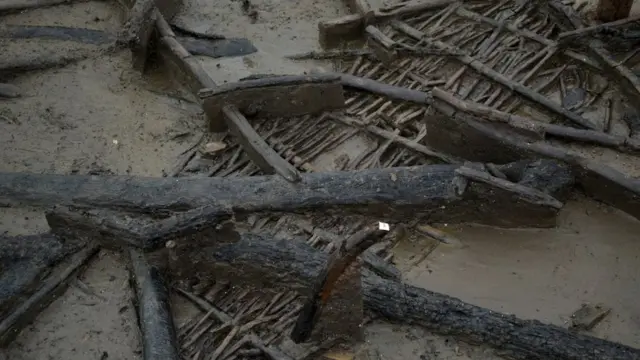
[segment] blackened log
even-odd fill
[[[291,212],[322,211],[356,213],[382,217],[387,221],[403,221],[409,218],[428,216],[431,222],[443,221],[450,223],[471,222],[508,227],[533,226],[554,226],[556,213],[561,205],[549,195],[533,200],[515,188],[509,189],[486,182],[468,181],[457,173],[458,165],[428,165],[424,166],[303,174],[300,183],[292,184],[278,176],[260,176],[232,178],[152,178],[121,176],[98,177],[11,173],[0,173],[0,204],[7,206],[50,206],[62,205],[99,208],[150,214],[166,214],[207,206],[193,216],[201,218],[215,218],[230,211],[237,213],[262,212]]]
[[[159,270],[148,264],[142,253],[132,247],[129,251],[131,262],[131,273],[136,295],[138,320],[143,339],[143,355],[145,360],[154,360],[158,359],[175,360],[180,360],[177,344],[177,339],[170,307],[169,294]]]
[[[38,315],[43,310],[65,291],[69,282],[81,267],[99,250],[99,246],[91,244],[87,246],[74,255],[64,269],[49,276],[39,283],[37,290],[24,299],[1,318],[0,325],[0,347],[5,347],[16,338],[22,329],[33,321]],[[17,274],[14,270],[9,272],[7,276],[24,276],[24,274]],[[30,271],[30,264],[23,264],[24,268],[19,270]],[[17,291],[21,292],[26,288],[22,287]],[[3,272],[3,279],[7,273]]]
[[[433,104],[445,115],[432,117],[427,124],[427,141],[433,148],[474,161],[482,161],[503,164],[525,159],[547,158],[562,161],[570,165],[577,176],[576,182],[587,195],[622,210],[635,217],[640,219],[640,181],[618,171],[606,165],[591,160],[560,147],[549,144],[543,141],[534,141],[478,121],[475,117],[456,112],[440,103]]]
[[[455,337],[470,343],[488,345],[500,351],[501,355],[518,360],[623,360],[640,359],[640,350],[602,339],[571,332],[566,329],[532,320],[525,320],[466,303],[458,299],[395,281],[384,279],[365,271],[362,279],[365,308],[384,316],[393,321],[418,325],[438,334]]]
[[[366,309],[385,316],[394,321],[424,326],[435,333],[450,336],[472,342],[480,342],[506,352],[515,359],[539,360],[558,359],[586,360],[597,359],[640,359],[640,351],[615,343],[574,333],[556,326],[543,324],[537,321],[524,320],[465,303],[457,299],[404,284],[397,278],[381,278],[366,265],[362,272],[363,298]],[[220,247],[200,250],[200,260],[209,259],[200,263],[205,276],[224,276],[231,280],[254,285],[304,291],[311,289],[328,262],[329,255],[295,239],[280,240],[255,234],[244,234],[239,242]],[[392,266],[385,263],[386,267],[394,269],[383,273],[393,273],[398,271]],[[182,254],[185,259],[190,254]],[[190,266],[186,259],[184,264]]]

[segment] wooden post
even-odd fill
[[[597,8],[597,19],[604,22],[610,22],[626,18],[629,16],[633,4],[633,0],[599,0]]]

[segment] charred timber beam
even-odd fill
[[[525,320],[466,303],[458,299],[392,280],[384,279],[370,273],[365,272],[362,280],[365,308],[397,322],[418,325],[438,334],[455,337],[471,343],[488,345],[498,350],[507,357],[520,360],[546,360],[550,359],[575,360],[628,360],[640,358],[640,350],[602,339],[571,332],[566,329],[532,320]]]
[[[598,131],[579,129],[537,121],[525,116],[515,115],[492,108],[484,105],[463,100],[456,97],[450,93],[438,88],[433,88],[432,93],[433,97],[443,101],[457,109],[495,122],[495,126],[505,125],[512,130],[522,135],[537,140],[543,140],[546,136],[610,147],[623,151],[636,152],[640,149],[637,145],[631,138],[615,135],[608,134]]]
[[[0,173],[0,206],[34,206],[38,207],[67,206],[108,209],[149,214],[170,214],[176,211],[194,210],[191,221],[195,222],[218,218],[229,213],[244,214],[254,212],[278,212],[301,213],[312,211],[326,211],[340,213],[356,213],[382,217],[390,221],[426,216],[433,222],[443,221],[451,223],[472,222],[508,227],[533,226],[554,226],[555,216],[562,204],[551,196],[541,195],[534,199],[517,187],[506,189],[501,185],[470,180],[456,172],[460,165],[426,165],[424,166],[303,174],[301,182],[292,184],[277,176],[258,176],[233,178],[153,178],[122,176],[96,177],[92,176],[12,173]],[[482,168],[482,164],[472,165]]]
[[[177,344],[177,340],[171,312],[169,294],[159,270],[148,264],[143,254],[132,247],[129,251],[131,262],[131,276],[133,281],[136,295],[138,320],[143,340],[143,356],[145,360],[165,359],[170,360],[180,360]]]
[[[525,98],[537,104],[579,126],[588,129],[595,130],[598,128],[592,122],[580,116],[575,113],[565,109],[549,99],[534,90],[527,87],[508,78],[485,65],[473,57],[465,54],[454,56],[457,60],[473,69],[484,76],[498,83],[519,94]],[[395,29],[419,41],[421,41],[436,48],[436,49],[449,51],[453,54],[460,54],[463,52],[458,48],[440,41],[428,39],[427,35],[403,22],[394,20],[390,23]]]
[[[77,272],[100,248],[96,245],[89,245],[72,256],[62,271],[46,276],[52,266],[71,250],[68,247],[65,251],[58,238],[52,235],[45,234],[33,236],[19,237],[11,239],[2,238],[2,258],[3,268],[0,277],[0,291],[2,311],[0,319],[0,347],[5,347],[17,337],[22,329],[32,323],[39,314],[43,310],[65,291],[69,282]]]
[[[210,120],[210,130],[215,131],[223,131],[226,127],[224,116],[222,109],[226,105],[232,105],[248,116],[261,117],[268,117],[297,116],[344,108],[345,104],[343,92],[338,77],[324,74],[316,74],[314,75],[277,75],[254,78],[239,81],[210,87],[199,92],[199,96],[203,102],[203,107]]]
[[[427,124],[427,140],[432,147],[473,161],[481,161],[502,164],[520,160],[543,158],[552,159],[564,162],[571,166],[577,176],[577,183],[586,194],[628,213],[636,218],[640,218],[640,181],[632,178],[606,165],[595,162],[575,153],[542,141],[533,141],[516,133],[497,128],[481,121],[474,117],[458,112],[443,102],[434,102],[434,107],[444,115],[434,116]]]

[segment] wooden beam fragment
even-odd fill
[[[233,105],[240,111],[248,116],[267,117],[295,116],[320,113],[324,111],[333,110],[344,108],[344,95],[338,77],[331,75],[318,74],[314,75],[277,75],[228,83],[201,90],[199,95],[203,102],[203,107],[210,121],[210,130],[215,131],[221,131],[227,128],[222,110],[225,105]]]
[[[526,320],[463,302],[459,299],[396,281],[380,278],[364,270],[362,282],[365,308],[396,322],[421,326],[437,334],[454,337],[473,344],[484,344],[498,350],[501,356],[512,359],[527,360],[544,360],[553,359],[576,360],[634,360],[640,358],[640,350],[602,339],[576,333],[554,325],[545,324],[535,320]]]
[[[436,98],[443,101],[459,110],[484,118],[494,121],[496,125],[504,124],[518,133],[536,140],[541,140],[548,136],[561,138],[576,141],[595,144],[618,149],[624,151],[636,152],[638,149],[629,149],[626,145],[628,140],[624,136],[613,135],[597,131],[579,129],[537,121],[525,116],[511,114],[494,109],[487,106],[462,100],[456,97],[452,94],[438,88],[433,88],[432,95]]]
[[[490,68],[471,56],[464,54],[455,56],[460,62],[469,66],[479,73],[517,93],[531,101],[543,107],[552,112],[562,116],[566,119],[579,126],[587,129],[596,130],[597,126],[590,121],[570,111],[563,108],[546,97],[527,87],[510,79]],[[423,32],[416,29],[403,22],[394,20],[390,23],[395,29],[415,39],[435,47],[441,50],[447,50],[454,54],[460,54],[463,52],[456,47],[440,41],[435,41],[428,38]]]
[[[606,203],[640,219],[640,181],[622,173],[606,165],[595,162],[575,153],[542,141],[535,141],[512,132],[508,132],[503,129],[498,129],[471,116],[458,112],[445,103],[434,102],[433,106],[444,115],[434,116],[427,124],[427,141],[433,148],[451,153],[471,161],[483,161],[501,164],[525,159],[546,158],[562,161],[570,165],[577,175],[577,183],[584,192],[595,199]]]
[[[75,175],[71,176],[47,174],[0,173],[0,204],[7,206],[68,206],[109,209],[146,214],[167,214],[194,209],[194,224],[207,218],[216,218],[230,212],[241,214],[252,212],[283,212],[302,213],[312,211],[329,211],[337,213],[357,213],[383,217],[389,221],[428,216],[432,222],[443,221],[453,223],[469,221],[507,227],[532,226],[553,226],[561,204],[551,196],[533,200],[515,188],[508,191],[489,184],[473,182],[466,183],[455,172],[457,165],[427,165],[423,166],[303,174],[299,185],[290,183],[278,176],[259,176],[228,178],[153,178],[122,176],[95,177]]]
[[[222,111],[230,131],[239,142],[252,161],[258,165],[263,172],[270,174],[277,173],[289,182],[296,182],[300,181],[300,174],[294,166],[284,159],[269,146],[266,142],[253,128],[244,116],[235,105],[223,105]]]

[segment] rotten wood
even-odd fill
[[[320,43],[325,48],[332,48],[337,46],[344,41],[354,40],[362,38],[366,26],[378,24],[393,18],[401,18],[410,16],[433,10],[444,8],[456,2],[456,0],[425,0],[421,1],[411,1],[383,8],[373,10],[364,14],[358,14],[348,15],[338,19],[325,21],[321,21],[318,26],[319,30]]]
[[[83,249],[73,255],[63,270],[58,273],[54,273],[42,281],[42,284],[37,291],[24,300],[12,311],[4,316],[0,322],[0,347],[5,347],[18,336],[21,330],[26,326],[33,322],[43,309],[44,309],[65,291],[70,281],[83,265],[84,265],[98,252],[99,248],[97,245],[88,245]]]
[[[143,253],[136,249],[130,247],[129,252],[131,263],[131,275],[134,286],[137,306],[138,323],[142,334],[143,352],[143,359],[148,360],[164,359],[171,360],[180,360],[180,355],[178,351],[176,335],[171,311],[169,294],[159,270],[148,264]]]
[[[261,170],[267,174],[278,174],[288,181],[292,182],[296,182],[300,181],[300,174],[294,166],[284,159],[277,153],[273,149],[255,130],[240,111],[233,105],[223,105],[222,111],[230,131],[238,141],[254,163],[259,166]]]
[[[575,360],[628,360],[640,358],[640,350],[617,343],[594,337],[575,333],[554,325],[545,324],[535,320],[526,320],[466,303],[458,299],[396,281],[381,278],[365,271],[362,279],[365,308],[396,322],[421,326],[437,334],[454,337],[470,343],[487,345],[496,349],[501,355],[511,359],[526,360],[568,359]]]
[[[338,249],[333,253],[328,262],[326,267],[319,276],[308,298],[299,314],[291,333],[291,339],[296,343],[306,342],[310,337],[319,318],[322,314],[323,310],[329,299],[336,284],[347,268],[365,251],[370,247],[381,240],[389,231],[372,228],[365,228],[344,241],[340,245]]]
[[[433,116],[427,124],[427,140],[432,147],[472,161],[482,161],[503,164],[525,159],[546,158],[565,162],[571,166],[577,175],[577,182],[580,187],[587,195],[628,213],[636,218],[640,218],[640,181],[618,171],[608,166],[588,159],[576,153],[547,143],[543,141],[534,141],[515,133],[496,128],[471,116],[457,112],[447,105],[434,103],[434,107],[444,115],[440,116]]]
[[[516,191],[507,191],[488,184],[472,182],[461,187],[459,177],[455,172],[459,165],[425,165],[421,166],[303,174],[299,185],[293,185],[278,176],[260,176],[225,178],[153,178],[122,176],[99,177],[75,175],[71,176],[47,174],[0,173],[0,204],[7,206],[68,206],[110,209],[136,213],[160,215],[204,207],[200,211],[194,210],[189,221],[200,223],[229,213],[244,214],[252,212],[283,212],[302,213],[312,211],[328,211],[336,213],[356,213],[380,216],[390,220],[429,216],[432,222],[444,221],[449,223],[472,222],[502,226],[553,226],[558,208],[556,200],[541,198],[532,203]]]
[[[531,101],[539,105],[556,114],[560,115],[575,124],[586,129],[597,130],[597,126],[590,121],[570,111],[563,108],[551,100],[532,89],[514,81],[490,68],[471,56],[467,55],[457,55],[454,57],[460,62],[470,67],[479,73],[517,93]],[[450,51],[455,54],[461,53],[460,49],[456,47],[437,40],[430,40],[423,32],[416,29],[403,22],[394,20],[390,23],[395,29],[419,41],[421,41],[438,49]]]
[[[371,48],[376,58],[386,64],[390,64],[397,59],[396,43],[382,32],[379,28],[373,25],[368,25],[365,29],[368,47]]]
[[[615,148],[622,150],[629,150],[635,152],[635,149],[630,149],[626,148],[627,140],[624,136],[613,135],[598,131],[578,129],[570,127],[546,123],[534,120],[528,117],[519,115],[515,115],[497,110],[483,105],[462,100],[457,98],[452,94],[444,91],[438,88],[433,88],[432,93],[433,97],[443,101],[459,110],[500,123],[504,123],[520,134],[535,139],[543,139],[547,136],[560,138]]]
[[[338,77],[331,75],[317,74],[315,75],[277,75],[245,80],[233,83],[228,83],[201,90],[199,95],[203,102],[203,107],[210,121],[210,129],[217,132],[226,129],[222,108],[226,105],[234,105],[239,111],[248,116],[263,117],[287,117],[320,113],[324,111],[340,109],[345,106],[343,92]]]

